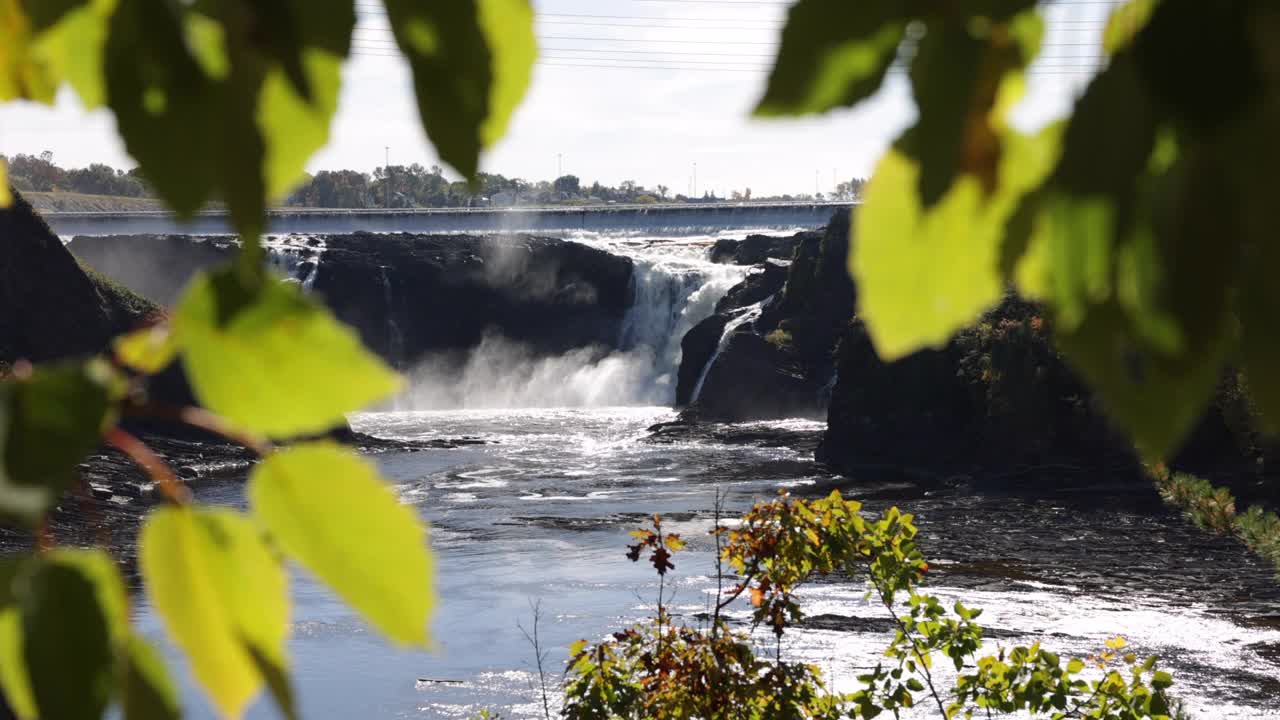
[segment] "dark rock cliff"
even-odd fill
[[[103,275],[83,267],[24,199],[15,192],[13,205],[0,211],[0,362],[10,363],[18,359],[40,362],[93,354],[105,348],[112,337],[142,324],[159,313],[159,309],[147,300],[119,286]]]
[[[407,364],[424,355],[467,350],[477,345],[486,332],[496,332],[539,353],[554,354],[592,345],[614,346],[632,296],[632,261],[588,246],[560,240],[522,235],[511,236],[431,235],[358,233],[349,235],[291,236],[272,241],[269,256],[275,266],[303,281],[343,320],[357,329],[367,345],[395,364]],[[76,237],[70,248],[84,259],[108,268],[127,285],[171,303],[194,272],[229,259],[235,247],[230,238],[149,236]]]
[[[786,267],[768,262],[725,296],[714,314],[687,335],[680,371],[679,404],[689,403],[683,415],[686,419],[733,421],[801,416],[820,417],[825,408],[824,390],[834,373],[833,350],[854,308],[854,291],[846,270],[849,231],[848,212],[838,212],[824,231],[802,233],[783,240],[792,241],[793,252]],[[701,390],[694,394],[698,377],[703,378]]]
[[[479,344],[484,334],[493,331],[531,348],[535,353],[555,354],[590,345],[614,346],[618,341],[622,320],[632,300],[632,261],[573,242],[526,236],[432,236],[359,234],[326,238],[326,249],[313,287],[341,319],[358,328],[367,344],[394,362],[409,362],[425,354],[469,349]]]

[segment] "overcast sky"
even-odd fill
[[[531,89],[506,138],[484,157],[483,169],[533,180],[552,179],[560,167],[588,182],[634,180],[647,187],[668,186],[672,193],[689,193],[696,162],[699,193],[710,189],[721,195],[748,187],[756,194],[829,192],[836,180],[868,175],[883,149],[913,120],[914,108],[904,76],[892,76],[880,94],[858,108],[803,120],[761,121],[748,116],[762,89],[788,3],[771,0],[536,0],[542,57],[534,72]],[[362,13],[355,54],[346,66],[342,98],[329,145],[312,159],[309,170],[351,168],[367,171],[383,163],[387,145],[394,164],[438,162],[420,127],[406,64],[392,53],[391,36],[374,0],[355,0]],[[53,152],[59,165],[76,167],[95,162],[132,167],[106,112],[85,113],[66,92],[54,109],[18,103],[0,107],[0,154]],[[1095,40],[1109,3],[1083,0],[1060,0],[1048,10],[1050,25],[1044,56],[1032,73],[1030,92],[1018,114],[1020,125],[1035,126],[1062,113],[1079,93],[1099,56]]]

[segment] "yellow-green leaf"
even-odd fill
[[[338,322],[327,309],[304,295],[294,286],[269,277],[245,283],[235,268],[195,277],[175,312],[173,326],[194,391],[202,404],[240,427],[274,437],[290,437],[324,432],[344,422],[346,414],[387,398],[400,387],[400,379],[375,356],[365,349],[354,331]]]
[[[195,678],[204,686],[214,704],[225,717],[238,717],[263,686],[265,680],[254,657],[254,649],[283,659],[288,613],[287,581],[283,569],[263,544],[259,534],[245,518],[230,511],[196,511],[189,508],[166,508],[152,512],[141,531],[138,554],[148,596],[174,641],[189,657]]]
[[[27,99],[45,103],[52,103],[57,89],[57,81],[47,67],[32,56],[32,23],[21,0],[0,0],[0,49],[0,102],[16,99]]]
[[[387,637],[399,643],[421,645],[426,642],[428,615],[434,603],[430,558],[425,528],[411,508],[403,505],[370,463],[333,443],[312,443],[294,446],[268,457],[252,472],[248,494],[253,514],[266,526],[276,543],[291,557],[331,587]]]
[[[481,128],[481,140],[484,148],[491,146],[503,137],[514,112],[526,94],[538,52],[536,35],[534,31],[534,11],[528,0],[479,0],[478,6],[480,25],[490,48],[493,80],[491,85],[488,114]]]
[[[1005,288],[1000,265],[1003,235],[1006,222],[1025,193],[1038,185],[1052,168],[1057,156],[1057,127],[1051,127],[1031,137],[1005,132],[999,170],[1000,185],[994,195],[989,197],[976,177],[961,174],[935,206],[923,210],[917,191],[919,165],[898,150],[893,150],[882,160],[866,190],[864,204],[857,212],[849,262],[858,286],[859,310],[880,356],[889,361],[926,347],[942,347],[957,330],[971,324],[983,311],[998,301]]]
[[[1132,40],[1146,25],[1160,0],[1126,0],[1123,4],[1113,10],[1106,23],[1103,35],[1103,47],[1108,54],[1113,54],[1130,44]]]
[[[95,109],[106,101],[103,70],[103,52],[106,42],[109,21],[118,0],[84,0],[76,6],[59,15],[50,26],[39,29],[32,44],[32,54],[44,63],[56,78],[67,81],[75,91],[86,109]]]
[[[38,715],[24,657],[21,608],[17,604],[17,592],[16,581],[25,564],[23,560],[15,558],[7,558],[0,562],[0,691],[19,720],[32,720]]]
[[[0,159],[0,209],[9,207],[12,203],[12,195],[9,187],[7,175],[7,163],[2,159]]]
[[[116,339],[114,343],[115,356],[125,365],[144,374],[156,374],[172,362],[179,350],[167,326],[157,325],[132,332]]]
[[[181,708],[177,692],[170,678],[164,660],[154,648],[140,637],[131,634],[126,641],[122,657],[123,666],[120,687],[121,704],[125,720],[178,720],[181,716]]]
[[[306,163],[313,153],[328,142],[330,122],[337,108],[341,79],[341,65],[349,50],[352,31],[356,21],[352,4],[346,0],[287,0],[277,21],[293,26],[292,36],[282,32],[277,56],[286,61],[272,67],[264,79],[257,112],[257,124],[265,142],[266,154],[263,167],[268,195],[273,200],[280,198],[302,177]]]

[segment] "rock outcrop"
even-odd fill
[[[395,364],[405,365],[424,355],[464,351],[477,346],[486,333],[495,332],[538,353],[557,354],[581,347],[616,345],[623,317],[632,300],[632,261],[579,243],[525,235],[501,236],[382,234],[360,233],[347,235],[293,236],[272,239],[268,256],[274,266],[302,282],[334,311],[335,315],[357,329],[368,346]],[[70,248],[87,261],[109,268],[124,284],[172,303],[192,273],[228,260],[236,247],[232,239],[183,236],[75,237]]]
[[[770,259],[781,260],[790,260],[795,253],[796,247],[807,238],[820,237],[822,232],[806,231],[789,237],[782,237],[762,235],[750,235],[743,239],[735,239],[725,238],[717,240],[709,251],[709,258],[712,262],[743,265],[759,265]]]
[[[477,346],[486,333],[495,332],[538,353],[551,355],[593,345],[612,347],[617,343],[623,318],[632,301],[632,261],[574,242],[527,236],[434,236],[358,234],[326,237],[326,249],[318,268],[314,289],[342,320],[358,328],[366,344],[394,362],[404,364],[426,354],[466,350]]]
[[[83,267],[24,199],[15,192],[13,205],[0,211],[0,363],[10,363],[18,359],[40,362],[93,354],[105,348],[112,337],[142,324],[156,316],[160,309],[144,298],[119,286],[103,275]]]
[[[854,292],[846,270],[849,228],[848,213],[841,211],[824,231],[800,233],[792,238],[794,251],[785,267],[767,259],[760,269],[724,296],[714,315],[695,327],[686,338],[680,371],[679,404],[688,404],[682,416],[689,420],[741,421],[784,417],[820,417],[825,410],[824,392],[834,372],[833,348],[853,312]],[[718,326],[722,330],[713,347],[708,340]]]

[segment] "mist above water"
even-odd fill
[[[619,233],[576,233],[566,238],[631,258],[636,266],[633,274],[634,300],[624,319],[616,346],[577,349],[557,356],[540,356],[525,346],[497,335],[487,335],[478,346],[462,357],[441,355],[426,358],[409,370],[410,388],[394,403],[397,410],[418,410],[475,408],[597,407],[670,405],[674,403],[682,340],[687,332],[714,312],[715,304],[750,272],[749,268],[708,262],[707,249],[719,236],[697,236],[678,239]],[[750,231],[737,231],[730,237],[743,237]],[[791,231],[766,231],[786,235]]]

